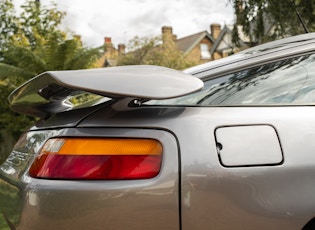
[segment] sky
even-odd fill
[[[58,9],[66,12],[66,17],[63,23],[64,26],[75,34],[80,35],[84,45],[90,47],[94,47],[102,45],[104,41],[104,37],[111,37],[113,44],[117,46],[120,43],[128,44],[129,41],[136,36],[140,37],[149,36],[156,36],[161,35],[161,26],[172,26],[173,32],[179,38],[203,31],[208,30],[211,23],[219,23],[222,27],[225,24],[233,24],[234,20],[233,8],[229,0],[74,0],[54,0],[57,4]],[[51,4],[51,0],[41,0],[42,4],[47,5]],[[24,0],[13,0],[17,6],[24,2]]]

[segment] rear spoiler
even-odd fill
[[[203,82],[199,79],[183,72],[163,67],[142,65],[138,66],[126,66],[84,70],[51,71],[40,74],[22,85],[11,93],[8,99],[10,107],[14,111],[31,116],[43,118],[53,114],[73,109],[74,106],[69,102],[69,98],[86,93],[112,98],[119,99],[129,98],[134,99],[155,99],[160,100],[173,98],[189,94],[199,90],[203,88]]]

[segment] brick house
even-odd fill
[[[245,49],[249,47],[249,38],[243,35],[243,34],[240,28],[239,29],[240,40],[239,43],[239,47],[235,47],[232,42],[232,34],[233,26],[229,26],[225,25],[219,34],[212,46],[210,50],[210,53],[214,61],[221,58],[226,57],[243,49]]]
[[[220,24],[211,24],[208,32],[207,30],[203,31],[184,37],[178,39],[176,35],[173,32],[173,28],[170,26],[164,26],[161,28],[162,32],[162,42],[166,42],[170,40],[174,42],[176,46],[184,55],[186,60],[198,64],[200,64],[225,57],[231,54],[240,51],[234,47],[232,43],[232,28],[225,25],[222,30]],[[117,60],[118,56],[125,53],[125,45],[120,43],[116,49],[113,44],[110,37],[105,37],[104,42],[104,53],[99,61],[98,66],[103,67],[114,66],[117,64]],[[246,48],[246,42],[240,41],[241,47]]]
[[[187,36],[182,38],[176,39],[174,41],[177,47],[184,55],[186,60],[193,62],[198,64],[207,62],[211,60],[210,49],[215,40],[208,31],[201,31],[201,32]],[[166,33],[170,33],[172,37],[176,38],[176,35],[173,35],[172,31],[172,27],[167,26],[163,26],[162,29],[162,36],[165,36]]]
[[[104,40],[104,50],[100,51],[102,52],[102,55],[96,65],[98,67],[105,67],[116,66],[117,64],[117,60],[119,55],[121,55],[125,54],[125,48],[126,48],[124,44],[118,44],[118,48],[115,48],[112,42],[111,37],[105,37]]]

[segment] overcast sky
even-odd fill
[[[82,36],[83,43],[90,47],[102,45],[104,41],[104,37],[111,37],[114,45],[121,43],[126,43],[135,36],[143,37],[144,36],[156,36],[161,34],[161,27],[165,25],[173,27],[173,32],[178,38],[209,29],[210,23],[228,24],[232,24],[234,19],[233,10],[232,6],[229,0],[74,0],[62,0],[56,2],[59,9],[67,13],[64,23],[71,31]],[[23,3],[25,0],[13,0],[17,5]],[[44,4],[49,4],[52,0],[40,0]]]

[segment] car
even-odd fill
[[[51,71],[43,73],[17,88],[9,97],[10,106],[14,111],[36,117],[36,123],[20,137],[11,153],[0,167],[0,204],[2,216],[10,229],[195,229],[314,229],[315,222],[315,33],[309,33],[279,40],[253,47],[219,60],[210,62],[182,71],[156,66],[127,66],[85,70]]]

